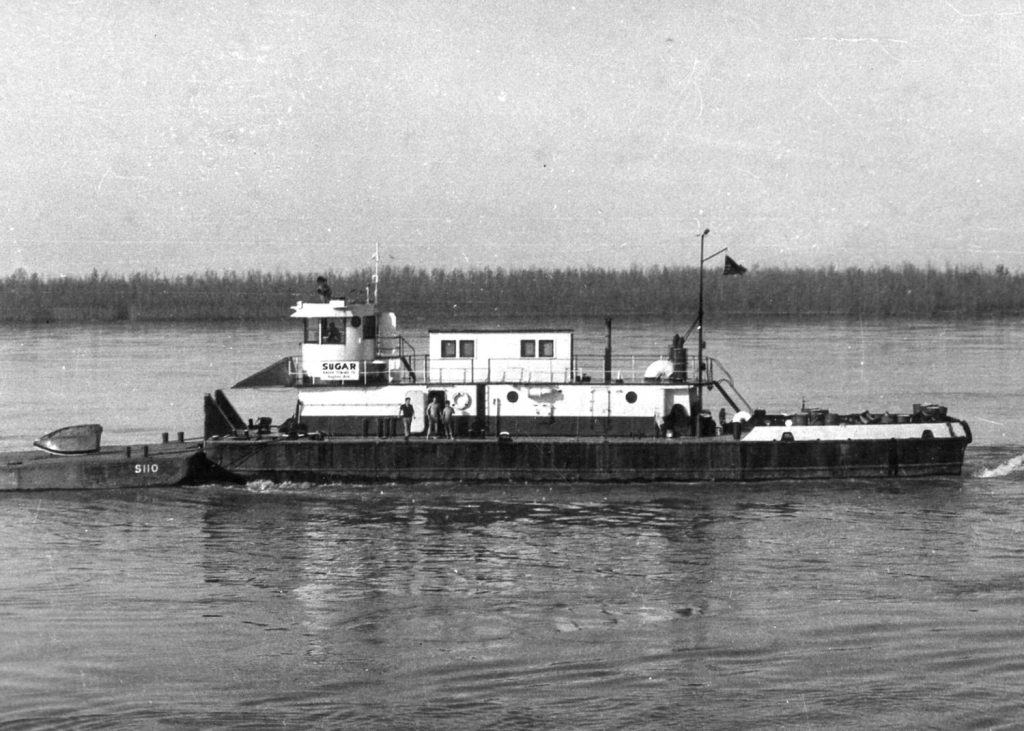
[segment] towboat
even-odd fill
[[[222,389],[204,398],[204,452],[209,460],[237,479],[368,483],[391,482],[589,481],[620,482],[916,477],[960,474],[971,433],[967,422],[949,416],[944,405],[916,404],[902,413],[836,413],[818,407],[784,415],[752,407],[739,392],[723,365],[703,352],[703,235],[701,239],[701,297],[696,325],[697,353],[690,352],[686,336],[668,337],[659,355],[613,357],[611,320],[606,321],[607,344],[603,354],[578,353],[573,329],[432,329],[427,332],[427,353],[418,353],[398,331],[395,314],[378,308],[375,294],[361,303],[338,299],[297,303],[290,314],[302,336],[298,355],[289,355],[234,385],[238,389],[291,387],[297,392],[294,411],[278,421],[268,416],[242,419]],[[713,392],[724,405],[716,414],[705,408],[705,395]],[[412,407],[410,419],[400,415],[405,404]]]

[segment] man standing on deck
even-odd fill
[[[400,405],[400,415],[402,419],[404,428],[404,437],[407,442],[410,435],[412,421],[415,411],[410,397],[406,397],[404,404]]]
[[[439,428],[441,412],[441,407],[437,397],[433,397],[427,408],[426,413],[428,421],[427,438],[437,438],[439,435]]]
[[[454,409],[449,401],[445,401],[441,414],[441,423],[443,427],[444,436],[450,439],[454,439]]]

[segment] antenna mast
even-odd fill
[[[379,241],[375,243],[375,252],[373,256],[374,265],[372,277],[373,293],[373,304],[377,306],[378,300],[379,268]]]
[[[694,416],[695,436],[699,436],[698,432],[700,415],[703,409],[703,391],[705,367],[703,356],[704,343],[703,328],[704,306],[704,241],[706,236],[711,232],[707,227],[702,233],[700,239],[699,299],[698,304],[697,330],[698,344],[698,354],[697,367],[698,371],[697,384],[698,388],[696,404],[696,412]]]

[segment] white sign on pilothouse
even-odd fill
[[[359,380],[359,361],[348,361],[336,360],[334,361],[323,361],[321,364],[321,378],[324,380],[339,381],[355,381]]]

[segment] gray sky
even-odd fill
[[[1024,9],[1020,1],[836,2],[416,2],[8,0],[0,5],[0,275],[20,267],[47,275],[99,272],[308,271],[365,267],[379,242],[384,263],[430,267],[695,265],[697,233],[710,226],[708,243],[748,266],[1002,265],[1024,269],[1022,185],[1024,154]]]

